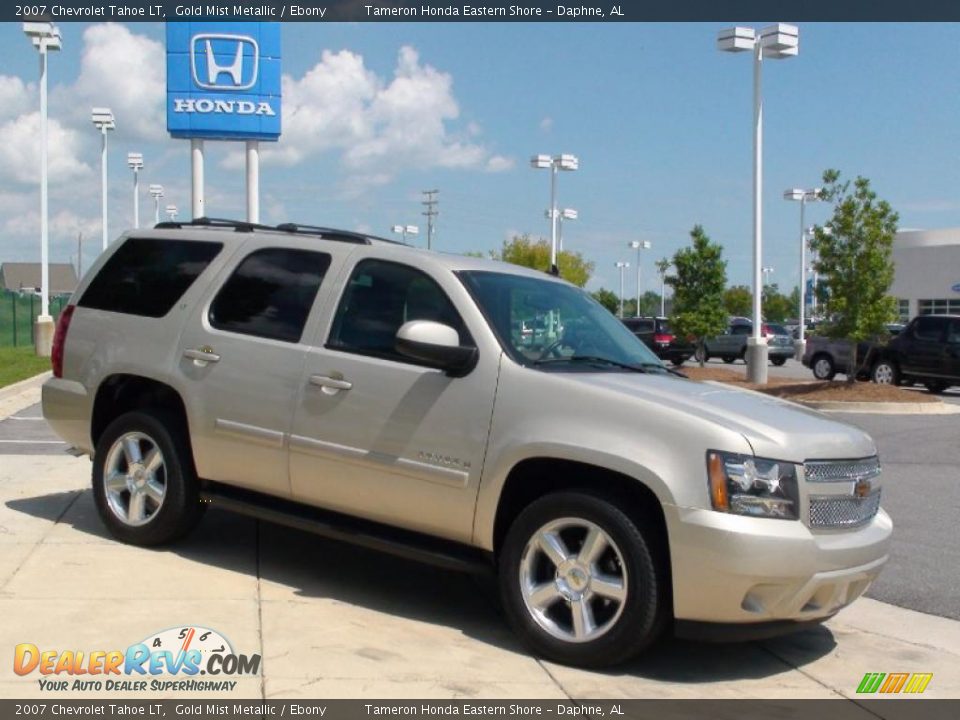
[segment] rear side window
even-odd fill
[[[78,304],[82,307],[156,318],[165,316],[222,249],[222,243],[175,240],[164,240],[128,238],[107,261],[84,293]]]
[[[931,341],[937,341],[941,340],[945,322],[943,318],[925,317],[921,317],[916,320],[913,332],[916,339]]]
[[[256,251],[245,257],[225,283],[210,306],[209,319],[211,326],[221,330],[294,343],[299,342],[308,316],[331,259],[328,254],[311,251],[282,248],[269,248]]]

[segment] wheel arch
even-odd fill
[[[117,373],[104,378],[98,386],[93,405],[90,432],[92,444],[96,446],[103,432],[114,419],[127,412],[138,410],[161,410],[171,415],[178,422],[178,429],[182,430],[189,446],[188,418],[183,400],[180,395],[173,387],[159,380],[135,374]]]

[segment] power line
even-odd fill
[[[439,200],[434,197],[439,194],[439,190],[429,190],[421,192],[427,199],[421,202],[427,209],[421,214],[427,217],[427,250],[431,249],[432,245],[434,230],[434,218],[440,214],[437,208],[439,204]]]

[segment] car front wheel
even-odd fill
[[[785,365],[787,359],[783,357],[775,357],[771,359],[772,364],[779,367]]]
[[[188,443],[175,420],[164,414],[135,411],[122,415],[109,424],[99,439],[93,461],[92,487],[98,513],[112,535],[124,542],[146,546],[156,545],[173,541],[192,529],[202,514],[197,480]]]
[[[530,504],[514,521],[503,544],[499,565],[501,598],[510,623],[520,638],[538,654],[556,662],[585,667],[600,667],[619,663],[642,651],[655,640],[663,625],[667,602],[663,601],[665,572],[658,570],[648,532],[606,499],[580,492],[563,492],[546,496]]]
[[[826,355],[819,355],[813,359],[811,366],[815,378],[819,380],[831,380],[835,377],[836,373],[832,359]]]

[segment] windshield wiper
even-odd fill
[[[663,367],[653,363],[642,363],[638,365],[630,364],[599,356],[579,355],[574,355],[569,357],[551,358],[540,359],[533,362],[534,366],[541,365],[564,363],[598,364],[616,367],[640,373],[647,373],[650,371],[646,368],[659,367]]]

